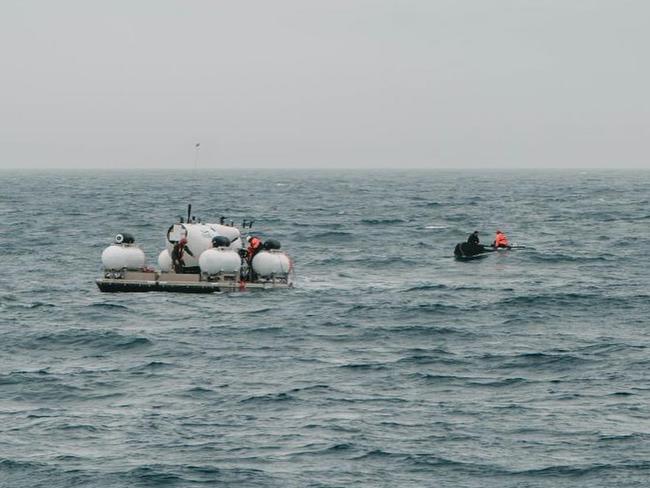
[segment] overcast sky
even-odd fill
[[[646,0],[276,0],[245,1],[83,0],[0,0],[0,168],[189,168],[194,164],[194,143],[200,142],[200,168],[241,167],[451,168],[650,167],[650,3]]]

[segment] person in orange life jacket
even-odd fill
[[[250,264],[254,256],[262,249],[263,245],[262,241],[258,238],[254,236],[248,236],[247,241],[249,245],[247,249],[247,259]]]
[[[183,256],[186,251],[191,257],[193,254],[187,246],[187,239],[184,235],[174,246],[171,255],[173,268],[176,273],[182,273],[185,264],[183,260]]]
[[[499,230],[497,230],[494,242],[492,244],[493,247],[500,248],[509,248],[510,246],[507,238],[505,234]]]

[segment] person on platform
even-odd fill
[[[263,249],[263,243],[258,237],[254,236],[248,236],[246,240],[247,240],[248,244],[247,252],[247,256],[246,258],[249,264],[251,264],[254,257],[259,251]]]
[[[184,254],[186,251],[189,256],[194,256],[190,249],[187,246],[187,239],[184,235],[174,246],[171,255],[173,268],[176,273],[182,273],[185,263],[183,259]]]

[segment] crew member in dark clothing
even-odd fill
[[[479,240],[479,232],[480,231],[476,230],[468,236],[467,243],[473,245],[479,245],[480,241]]]
[[[193,256],[193,254],[187,246],[187,237],[182,237],[174,246],[171,255],[173,268],[176,273],[182,273],[185,264],[183,258],[185,252],[191,256]]]
[[[462,243],[457,246],[458,250],[455,250],[455,255],[468,256],[473,256],[485,252],[484,246],[480,244],[479,236],[479,232],[480,231],[476,230],[469,235],[466,243]]]

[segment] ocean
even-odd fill
[[[0,172],[0,486],[5,487],[430,487],[650,487],[650,172],[615,171],[497,172],[389,171],[381,172],[233,171],[215,172]],[[204,221],[255,219],[254,234],[279,239],[296,264],[295,289],[203,295],[161,293],[101,294],[93,281],[101,275],[100,254],[118,232],[132,232],[154,266],[168,226],[185,213],[188,202]],[[464,263],[453,259],[453,247],[476,228],[489,243],[498,227],[515,243],[526,247]]]

